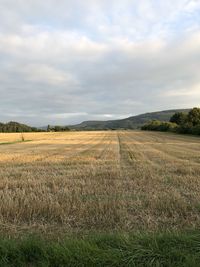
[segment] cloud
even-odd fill
[[[62,85],[71,86],[75,84],[76,84],[76,80],[69,74],[63,71],[44,64],[33,64],[29,65],[30,64],[22,66],[21,66],[18,72],[19,74],[24,76],[24,80],[28,82],[35,83],[41,83],[45,85],[51,85],[58,86]]]
[[[200,98],[200,82],[199,84],[195,84],[195,85],[189,88],[185,88],[177,90],[170,90],[167,92],[166,92],[165,96],[170,97],[185,97]]]
[[[76,1],[60,0],[59,3],[54,0],[45,1],[33,0],[26,1],[0,0],[0,92],[1,96],[0,105],[0,121],[5,121],[13,119],[36,125],[77,123],[85,119],[105,119],[120,118],[144,112],[162,109],[185,107],[191,107],[198,104],[200,99],[199,90],[200,80],[199,76],[200,62],[200,2],[193,0],[145,1],[94,0]]]
[[[78,112],[76,113],[62,113],[54,114],[46,115],[47,118],[64,119],[71,117],[81,116],[85,116],[89,115],[85,112]]]

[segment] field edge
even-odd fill
[[[199,266],[200,258],[200,231],[196,231],[180,232],[150,233],[125,233],[121,234],[111,233],[94,233],[80,237],[76,236],[64,238],[56,241],[47,239],[34,235],[24,236],[20,238],[10,238],[0,237],[0,266],[43,266],[102,266],[118,266],[122,267],[129,266],[155,266],[186,267]]]

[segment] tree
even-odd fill
[[[65,131],[70,131],[70,128],[66,126],[62,129]]]
[[[27,125],[16,122],[14,122],[12,121],[7,123],[3,124],[5,123],[0,123],[0,132],[35,132],[40,131],[37,128],[28,126]]]
[[[54,129],[55,133],[56,132],[62,131],[62,127],[60,126],[55,126]]]
[[[193,108],[188,114],[187,119],[188,117],[188,122],[192,124],[193,126],[200,125],[200,108]]]
[[[177,112],[170,118],[170,122],[175,123],[178,125],[183,125],[187,120],[187,114],[186,114],[182,112]]]
[[[154,120],[147,123],[148,124],[143,125],[141,129],[143,130],[158,131],[174,131],[172,132],[176,131],[177,125],[176,123],[168,122],[164,122],[156,120]]]

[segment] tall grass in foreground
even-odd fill
[[[35,266],[40,267],[49,266],[84,266],[88,267],[93,266],[117,266],[121,267],[134,266],[177,267],[189,267],[200,266],[200,233],[187,233],[183,234],[171,233],[166,234],[130,235],[100,234],[96,235],[92,235],[82,238],[68,238],[58,242],[41,239],[34,237],[28,237],[21,239],[0,239],[0,266]]]

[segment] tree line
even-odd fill
[[[181,112],[177,112],[170,118],[169,122],[165,122],[157,120],[154,120],[149,122],[140,128],[143,130],[160,131],[168,131],[186,134],[189,134],[200,135],[200,108],[194,107],[196,108],[191,109],[188,113]]]
[[[55,132],[70,131],[70,129],[68,127],[64,126],[52,126],[48,125],[47,129],[40,129],[16,122],[10,121],[12,122],[4,123],[0,123],[0,132],[2,133],[6,133],[23,132],[43,132],[48,131],[48,132],[52,131]]]
[[[4,123],[0,123],[0,132],[3,133],[21,132],[38,132],[42,130],[35,128],[37,127],[31,127],[24,124],[23,124],[16,122],[10,121],[12,122]]]
[[[69,127],[65,126],[52,126],[48,125],[47,128],[47,132],[51,132],[51,131],[55,132],[70,131]]]

